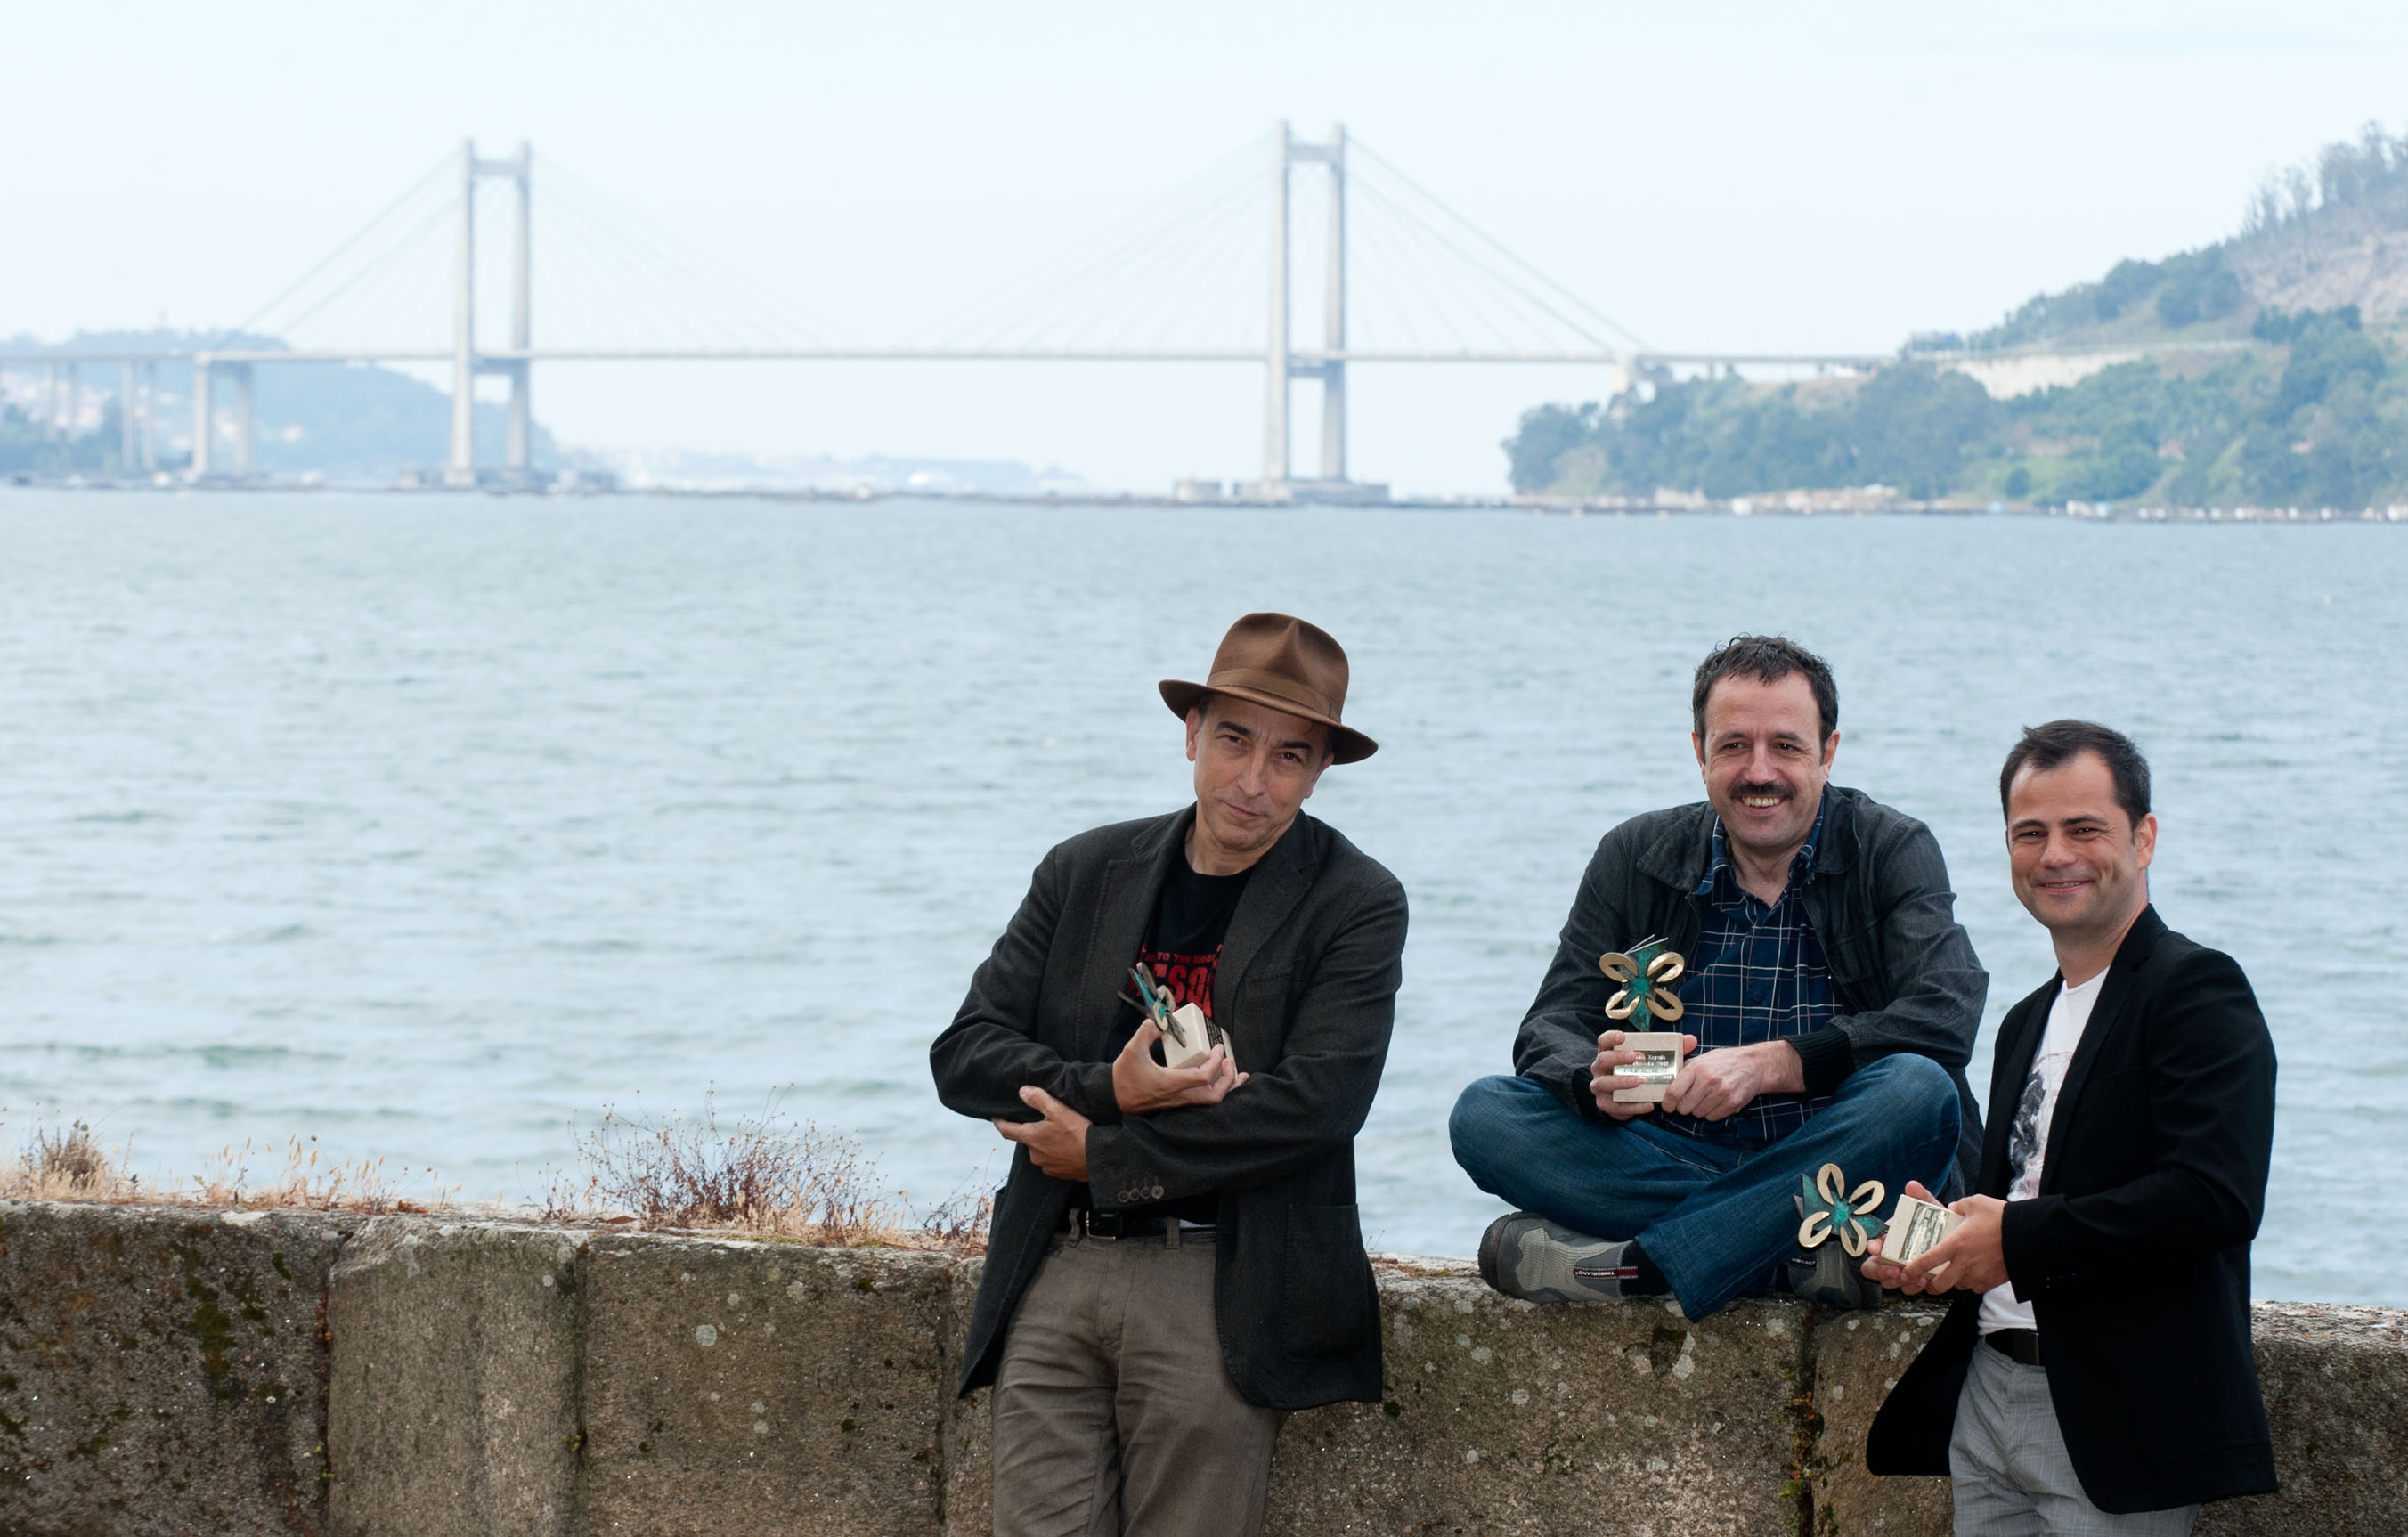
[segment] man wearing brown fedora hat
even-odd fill
[[[989,1118],[1016,1145],[968,1330],[960,1392],[993,1384],[994,1529],[999,1537],[1129,1532],[1217,1534],[1258,1531],[1274,1439],[1285,1412],[1342,1400],[1379,1401],[1383,1374],[1375,1289],[1357,1223],[1352,1151],[1384,1065],[1408,917],[1403,888],[1388,871],[1301,808],[1327,766],[1369,757],[1377,744],[1340,720],[1349,676],[1345,652],[1323,630],[1286,614],[1252,613],[1227,631],[1204,683],[1163,681],[1161,697],[1183,722],[1197,799],[1168,815],[1093,829],[1054,848],[930,1056],[940,1100],[954,1112]],[[1156,999],[1215,1040],[1198,1059],[1175,1069],[1157,1057]]]

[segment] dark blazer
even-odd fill
[[[1108,1211],[1218,1191],[1215,1310],[1224,1359],[1234,1386],[1251,1403],[1291,1411],[1340,1400],[1379,1401],[1383,1375],[1376,1293],[1357,1219],[1352,1144],[1376,1092],[1392,1027],[1408,912],[1401,883],[1329,826],[1302,814],[1254,869],[1229,925],[1214,982],[1212,1013],[1249,1079],[1218,1105],[1182,1107],[1123,1120],[1113,1096],[1106,1043],[1156,898],[1195,814],[1193,806],[1168,816],[1098,828],[1057,845],[1038,867],[1026,898],[974,978],[959,1013],[930,1051],[940,1100],[962,1114],[1023,1121],[1036,1118],[1016,1094],[1033,1082],[1095,1122],[1086,1142],[1091,1204]],[[969,1323],[960,1392],[994,1382],[1008,1325],[1078,1186],[1042,1174],[1016,1146]]]
[[[1827,1094],[1854,1068],[1901,1050],[1928,1056],[1947,1070],[1957,1089],[1962,1129],[1956,1183],[1971,1183],[1981,1142],[1981,1119],[1963,1073],[1974,1047],[1988,980],[1963,928],[1955,920],[1945,861],[1926,826],[1851,788],[1828,789],[1822,836],[1801,901],[1822,944],[1841,1013],[1830,1029],[1797,1041],[1810,1093]],[[1554,958],[1516,1038],[1515,1072],[1548,1086],[1569,1108],[1592,1120],[1599,1117],[1588,1085],[1611,984],[1598,970],[1598,956],[1654,934],[1667,937],[1675,952],[1693,956],[1703,922],[1703,899],[1692,895],[1710,869],[1714,812],[1701,802],[1634,817],[1606,833],[1586,869]]]
[[[2273,1124],[2276,1055],[2248,981],[2233,959],[2170,930],[2152,907],[2143,911],[2117,952],[2062,1084],[2050,1125],[2040,1195],[2005,1206],[2003,1257],[2018,1294],[2031,1302],[2059,1425],[2082,1488],[2101,1510],[2120,1515],[2275,1489],[2272,1454],[2251,1345],[2249,1247],[2262,1215]],[[1945,1474],[1957,1397],[1978,1335],[1979,1293],[1963,1295],[1885,1401],[1868,1435],[1867,1466],[1875,1473]],[[2009,1186],[2008,1139],[2016,1103],[2060,985],[2061,974],[2018,1003],[2000,1024],[1990,1093],[1993,1112],[1977,1191],[2003,1199]]]

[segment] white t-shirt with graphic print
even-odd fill
[[[2009,1143],[2010,1201],[2033,1199],[2040,1194],[2048,1134],[2061,1085],[2107,974],[2105,970],[2080,985],[2061,987],[2051,1007],[2048,1022],[2020,1095]],[[2008,1329],[2030,1329],[2036,1328],[2031,1305],[2018,1297],[2011,1280],[1986,1291],[1980,1305],[1978,1327],[1983,1334]]]

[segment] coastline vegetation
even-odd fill
[[[2111,366],[2069,386],[1996,401],[1970,378],[1922,359],[1905,358],[1860,381],[1761,386],[1732,379],[1665,381],[1605,405],[1536,407],[1505,446],[1516,492],[1576,496],[1691,488],[1716,498],[1781,490],[1887,484],[1913,497],[2050,503],[2150,500],[2176,505],[2363,506],[2408,492],[2408,376],[2398,352],[2368,336],[2355,309],[2296,315],[2266,310],[2256,319],[2257,346],[2206,360],[2142,359]]]
[[[2097,281],[2033,297],[1985,332],[1917,336],[1895,360],[1860,377],[1774,383],[1654,373],[1609,402],[1541,405],[1525,413],[1505,447],[1512,488],[1521,494],[1649,496],[1664,490],[1719,497],[1881,484],[1919,500],[2357,508],[2408,496],[2408,298],[2360,254],[2374,244],[2408,238],[2408,140],[2370,124],[2358,140],[2328,146],[2310,163],[2268,176],[2232,239],[2158,261],[2124,260]],[[1984,366],[1986,354],[2057,348],[2144,352],[2071,384],[1999,399],[1961,368]]]
[[[15,406],[0,400],[0,475],[22,474],[54,476],[120,472],[118,452],[121,437],[114,399],[107,403],[104,425],[98,430],[64,437],[57,436]]]

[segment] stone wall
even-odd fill
[[[953,1399],[957,1343],[980,1266],[930,1255],[466,1221],[0,1202],[0,1537],[186,1533],[571,1537],[593,1533],[983,1533],[988,1530],[986,1395]],[[1456,1263],[1406,1261],[1382,1271],[1389,1387],[1383,1404],[1330,1406],[1288,1420],[1273,1473],[1270,1526],[1277,1532],[1697,1533],[1944,1533],[1945,1482],[1870,1478],[1859,1465],[1864,1426],[1939,1316],[1925,1304],[1840,1316],[1785,1302],[1744,1302],[1695,1326],[1663,1304],[1540,1309],[1497,1297]],[[2260,1304],[2257,1337],[2286,1492],[2210,1508],[2203,1533],[2391,1533],[2408,1530],[2408,1346],[2399,1311]]]

